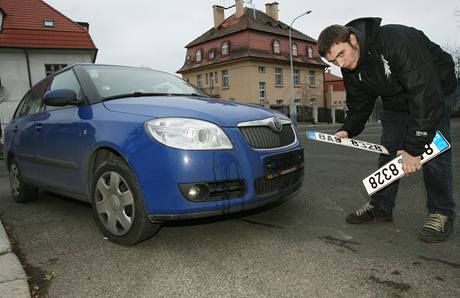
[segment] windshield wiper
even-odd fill
[[[102,98],[103,102],[108,100],[124,98],[129,97],[135,97],[154,96],[193,96],[202,97],[206,97],[208,96],[198,94],[196,93],[163,93],[145,92],[141,92],[137,91],[132,93],[120,94]]]

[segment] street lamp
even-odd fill
[[[289,112],[291,120],[294,124],[297,124],[297,112],[296,105],[294,99],[294,84],[293,65],[292,44],[292,27],[294,22],[299,18],[312,12],[313,11],[309,10],[294,18],[289,27],[289,38],[290,60],[290,64],[291,86],[291,97],[289,107]]]

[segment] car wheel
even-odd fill
[[[149,220],[145,210],[143,196],[135,176],[127,164],[120,158],[112,154],[109,159],[98,165],[93,178],[91,199],[93,210],[93,214],[97,224],[102,233],[110,240],[115,243],[123,245],[133,245],[150,238],[158,231],[161,225],[151,223]]]
[[[38,197],[38,188],[24,182],[19,168],[15,159],[13,158],[9,164],[9,176],[10,186],[12,194],[14,200],[19,203],[23,203],[28,202],[34,200]]]

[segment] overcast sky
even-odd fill
[[[227,7],[234,4],[234,0],[169,0],[165,1],[147,0],[116,1],[111,0],[43,0],[74,21],[82,21],[90,23],[90,33],[99,51],[96,62],[101,63],[137,66],[145,66],[174,73],[182,66],[185,58],[185,45],[212,27],[213,23],[212,6],[216,4]],[[384,24],[399,23],[415,27],[425,32],[428,37],[442,46],[446,46],[460,48],[460,16],[456,16],[456,10],[460,12],[460,0],[387,0],[375,1],[371,0],[325,1],[278,0],[280,20],[289,25],[293,19],[304,11],[312,10],[311,14],[304,16],[296,21],[293,27],[316,39],[323,28],[331,24],[344,24],[355,18],[366,16],[377,16],[382,18]],[[274,1],[252,0],[257,10],[265,11],[265,3]],[[227,17],[233,13],[235,9],[230,9],[225,12]]]

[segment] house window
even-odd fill
[[[201,49],[197,49],[195,54],[196,62],[201,62],[202,58],[202,54]]]
[[[46,76],[47,76],[67,66],[67,64],[45,64],[45,72]]]
[[[314,88],[315,86],[315,71],[309,71],[309,87],[310,87]]]
[[[54,21],[52,20],[44,20],[43,22],[43,26],[46,27],[54,27]]]
[[[273,51],[275,54],[279,54],[280,52],[280,44],[279,40],[274,40],[273,45]]]
[[[283,76],[282,69],[280,68],[275,68],[275,85],[279,85],[277,86],[283,85]]]
[[[284,100],[282,99],[278,99],[277,101],[276,99],[276,104],[279,105],[283,105]]]
[[[313,48],[309,46],[308,48],[307,46],[307,57],[309,58],[313,58]]]
[[[199,74],[197,76],[197,87],[201,88],[203,87],[203,83],[202,76],[203,75]]]
[[[300,84],[300,70],[298,69],[294,69],[293,72],[293,78],[294,84],[295,86],[299,86]]]
[[[294,99],[294,104],[296,105],[300,105],[301,103],[301,99]]]
[[[229,51],[229,45],[228,41],[223,41],[221,47],[222,55],[228,55]]]
[[[214,72],[215,82],[217,85],[218,81],[218,76],[217,72]]]
[[[214,50],[210,50],[208,53],[208,58],[209,60],[213,60],[215,57],[215,52]]]
[[[293,43],[295,44],[292,44],[292,54],[293,56],[297,56],[298,54],[298,48],[297,44]]]
[[[228,70],[223,70],[222,73],[222,87],[227,88],[229,87],[228,80]]]
[[[261,105],[263,105],[266,97],[266,86],[265,82],[259,82],[259,97]]]
[[[187,55],[186,60],[189,61],[191,60],[191,55]]]
[[[215,83],[214,79],[214,75],[212,71],[210,74],[209,72],[210,86],[212,88],[214,88]]]
[[[312,106],[316,104],[316,98],[310,98],[309,101],[310,106]]]
[[[2,10],[0,8],[0,32],[1,32],[3,27],[3,23],[4,15]]]
[[[205,84],[208,85],[208,73],[206,73],[205,76]]]
[[[265,73],[265,67],[261,66],[258,67],[258,72],[261,73]]]

